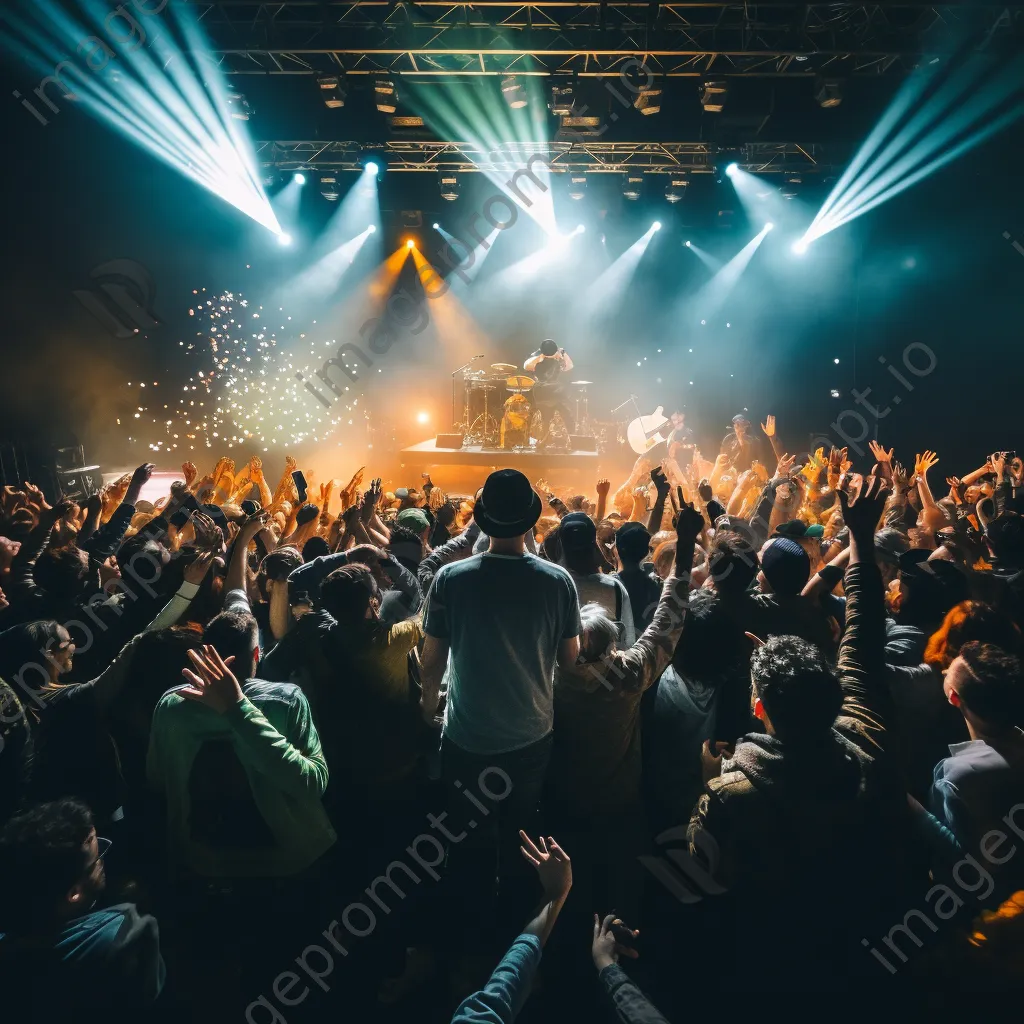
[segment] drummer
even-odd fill
[[[547,339],[541,345],[523,364],[525,370],[535,375],[537,384],[533,390],[533,404],[548,420],[556,410],[570,430],[575,429],[575,419],[565,402],[564,388],[561,382],[563,373],[567,373],[573,369],[573,362],[566,352],[564,348],[559,348],[553,340]]]

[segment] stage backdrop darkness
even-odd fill
[[[1023,356],[1019,344],[1024,258],[1003,235],[1024,240],[1018,171],[1022,134],[1013,130],[838,233],[802,261],[794,260],[780,231],[770,235],[727,303],[703,326],[693,299],[707,276],[681,242],[687,236],[727,259],[756,232],[725,185],[704,184],[675,209],[657,195],[634,205],[623,202],[610,180],[566,213],[563,228],[585,220],[589,231],[561,271],[556,265],[525,297],[477,299],[500,271],[528,251],[537,228],[526,218],[499,238],[480,278],[462,300],[480,331],[470,339],[441,336],[436,325],[392,348],[366,385],[372,414],[399,424],[390,434],[404,441],[446,426],[451,369],[480,343],[487,358],[519,363],[544,336],[567,344],[577,362],[576,376],[592,380],[591,412],[596,418],[634,392],[643,406],[684,404],[706,451],[722,436],[733,412],[749,408],[751,420],[775,412],[787,447],[806,447],[812,436],[856,435],[866,402],[889,410],[878,423],[879,436],[907,461],[926,446],[939,450],[942,471],[965,471],[994,446],[1015,447]],[[180,341],[195,337],[188,315],[194,287],[239,292],[258,303],[303,266],[303,249],[337,208],[306,188],[296,247],[282,250],[268,233],[69,105],[45,127],[9,98],[0,115],[11,146],[4,167],[6,265],[0,286],[6,316],[0,438],[85,442],[90,459],[117,465],[139,463],[150,455],[144,443],[127,441],[137,398],[125,382],[158,379],[169,394],[183,368]],[[73,294],[89,286],[91,269],[119,258],[144,266],[152,281],[151,309],[160,324],[118,339]],[[423,226],[411,232],[437,266],[439,238],[429,225],[438,218],[456,230],[474,200],[472,190],[454,205],[440,201],[434,175],[383,175],[381,251],[389,254],[407,236],[401,211],[421,210]],[[565,295],[599,245],[616,257],[657,218],[664,222],[620,307],[583,326]],[[937,365],[908,391],[891,373],[909,345],[929,346]],[[433,409],[431,427],[412,426],[408,395],[418,393]],[[338,341],[356,340],[359,324],[339,322],[329,328]],[[733,231],[715,233],[716,215],[725,206],[735,210]],[[25,84],[24,74],[9,69],[3,95]],[[298,332],[316,310],[289,309]],[[351,468],[342,448],[336,475]],[[161,455],[162,469],[176,461]]]

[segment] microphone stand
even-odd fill
[[[456,376],[470,367],[477,357],[474,357],[452,372],[452,408],[451,429],[456,430]]]

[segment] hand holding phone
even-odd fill
[[[295,470],[291,474],[298,493],[298,501],[300,505],[305,504],[307,496],[307,483],[301,470]]]

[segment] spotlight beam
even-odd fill
[[[216,68],[196,65],[195,54],[209,51],[192,10],[176,4],[170,9],[184,47],[178,45],[169,31],[153,33],[148,48],[123,49],[117,82],[101,72],[110,59],[103,52],[90,54],[84,69],[75,64],[73,87],[52,76],[54,68],[66,66],[65,50],[81,54],[84,39],[103,38],[99,27],[94,34],[50,0],[39,0],[30,7],[38,27],[14,16],[7,21],[28,45],[20,47],[66,94],[73,90],[85,109],[169,165],[278,235],[283,232],[260,182],[251,145],[235,119],[231,117],[224,78]],[[109,7],[94,0],[81,0],[86,19],[102,27],[111,14]],[[97,66],[93,59],[102,56],[104,65]]]
[[[771,229],[767,224],[731,259],[700,289],[695,300],[702,314],[713,314],[719,309],[734,288],[759,247]]]
[[[886,202],[1008,126],[1023,113],[1020,60],[997,62],[968,59],[943,81],[919,75],[907,83],[879,121],[807,229],[799,244],[805,249],[813,241]]]
[[[600,275],[584,293],[584,317],[589,320],[615,307],[622,299],[634,277],[641,260],[660,225],[656,222],[607,268]]]

